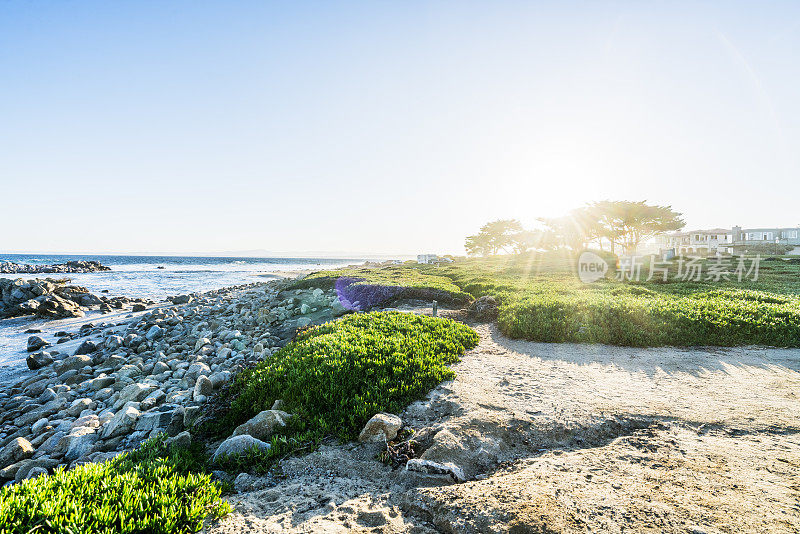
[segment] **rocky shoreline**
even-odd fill
[[[42,265],[19,264],[12,262],[0,262],[0,274],[33,274],[72,273],[85,273],[107,271],[112,269],[96,261],[92,260],[87,261],[81,260],[72,260],[62,264]]]
[[[68,284],[68,279],[55,279],[51,278],[31,280],[0,278],[0,319],[12,317],[31,315],[46,319],[58,319],[72,317],[82,317],[87,309],[96,309],[105,312],[132,306],[134,311],[142,311],[146,305],[154,302],[136,298],[98,296],[91,293],[87,288]]]
[[[83,463],[101,461],[138,446],[142,441],[163,432],[182,443],[192,439],[187,430],[196,422],[210,396],[226,384],[238,370],[272,354],[292,339],[297,328],[330,320],[347,312],[339,303],[335,290],[287,290],[290,281],[281,280],[222,289],[199,295],[171,297],[172,305],[159,307],[123,323],[83,325],[78,332],[31,336],[28,341],[28,367],[34,372],[0,387],[0,481],[11,482],[48,472],[60,465],[71,466]],[[75,342],[67,345],[58,346],[65,337]]]

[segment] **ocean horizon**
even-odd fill
[[[331,269],[348,265],[363,263],[368,259],[359,257],[341,258],[223,256],[206,256],[63,254],[44,254],[0,253],[0,262],[6,261],[23,264],[46,265],[66,262],[72,260],[97,261],[111,268],[111,271],[89,273],[49,274],[1,274],[6,278],[69,278],[73,284],[83,286],[95,293],[107,290],[110,295],[147,298],[160,300],[172,295],[208,291],[225,287],[269,280],[271,274],[277,272]]]

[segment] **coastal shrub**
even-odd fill
[[[581,342],[636,346],[753,345],[800,347],[800,265],[786,261],[778,268],[760,268],[758,280],[684,280],[677,276],[678,263],[672,262],[669,281],[663,282],[658,276],[648,282],[646,268],[641,281],[621,281],[610,278],[590,284],[581,283],[575,273],[576,258],[571,253],[558,251],[544,254],[534,253],[473,259],[461,259],[446,266],[407,264],[394,267],[390,278],[412,280],[420,286],[442,284],[443,278],[474,298],[491,294],[500,302],[498,324],[502,332],[510,337],[549,342]],[[382,280],[381,269],[373,269],[373,284],[391,283]],[[702,262],[704,270],[716,260],[712,258]],[[614,258],[605,253],[610,264]]]
[[[189,449],[167,448],[163,435],[145,442],[139,449],[103,463],[82,465],[69,470],[60,467],[51,475],[24,481],[0,490],[0,534],[21,533],[172,533],[194,532],[200,529],[206,516],[218,517],[230,512],[230,506],[222,500],[220,487],[204,471],[205,459],[199,446]]]
[[[800,274],[798,270],[777,274],[763,271],[758,281],[746,284],[734,281],[720,282],[672,280],[668,283],[603,280],[592,284],[581,284],[571,270],[528,270],[516,262],[501,263],[493,259],[459,262],[439,271],[440,275],[449,276],[457,285],[500,296],[499,329],[510,337],[547,342],[583,342],[633,346],[758,345],[800,347]]]
[[[294,283],[291,287],[295,289],[318,287],[325,289],[335,288],[343,305],[353,310],[366,311],[376,306],[387,305],[398,299],[436,300],[443,304],[454,305],[466,304],[472,300],[472,296],[462,290],[448,278],[429,273],[423,273],[407,266],[400,265],[380,268],[366,268],[344,269],[318,272]]]
[[[261,411],[269,408],[276,399],[283,399],[289,411],[297,415],[292,435],[308,430],[318,436],[333,435],[345,439],[354,439],[369,418],[379,412],[398,412],[411,402],[420,398],[442,381],[454,378],[454,372],[446,366],[457,361],[460,355],[477,344],[478,336],[471,328],[451,320],[396,312],[373,312],[348,316],[302,332],[294,341],[254,368],[238,375],[232,389],[234,397],[227,417],[229,426],[241,423]]]

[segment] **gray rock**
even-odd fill
[[[371,418],[366,424],[362,430],[358,438],[359,442],[375,442],[390,441],[396,437],[398,431],[402,425],[402,419],[395,415],[383,413],[378,413]]]
[[[83,355],[90,354],[96,351],[98,347],[93,341],[89,340],[84,340],[79,346],[76,350],[74,355]]]
[[[276,430],[286,425],[286,421],[292,417],[289,413],[276,410],[264,410],[246,422],[238,426],[231,436],[248,435],[260,440],[264,440],[269,439]]]
[[[165,443],[169,446],[173,446],[177,448],[186,448],[190,446],[192,441],[191,434],[187,431],[183,431],[173,437],[167,439]]]
[[[152,340],[160,338],[163,335],[164,331],[162,328],[157,325],[153,325],[146,333],[146,337],[148,340]]]
[[[88,398],[79,398],[72,402],[71,406],[64,412],[69,416],[74,417],[78,417],[83,411],[88,409],[90,410],[94,409],[98,405],[92,399]]]
[[[159,361],[154,364],[152,371],[153,376],[154,375],[158,375],[162,373],[166,372],[170,370],[170,367],[165,363],[161,361]]]
[[[175,411],[175,406],[164,406],[141,414],[136,424],[135,429],[137,431],[146,431],[150,432],[154,430],[165,431],[171,422]]]
[[[140,408],[143,412],[151,409],[155,407],[164,402],[166,395],[161,389],[156,389],[149,394],[141,401]]]
[[[105,339],[104,344],[105,348],[109,350],[115,350],[122,346],[123,342],[123,337],[116,335],[111,335]]]
[[[40,352],[28,356],[26,360],[27,365],[29,369],[33,370],[37,370],[50,364],[54,361],[52,357],[46,352]]]
[[[195,384],[193,395],[194,401],[199,401],[200,396],[201,397],[205,398],[213,392],[213,384],[206,376],[202,375],[198,377],[198,378]]]
[[[424,476],[438,479],[444,482],[465,482],[465,477],[463,471],[457,466],[451,463],[439,463],[427,460],[417,459],[412,459],[407,462],[405,470],[408,472]]]
[[[184,378],[191,383],[190,384],[197,380],[200,375],[204,375],[207,376],[211,374],[211,370],[207,364],[200,362],[195,362],[190,365],[185,374]]]
[[[48,476],[48,470],[43,467],[36,466],[30,469],[25,476],[24,479],[32,479],[36,478],[40,476]]]
[[[64,457],[65,460],[70,461],[75,460],[91,452],[99,437],[94,428],[85,426],[75,428],[66,436],[62,439],[66,442],[62,445],[66,450]]]
[[[38,435],[49,423],[48,419],[43,417],[39,419],[34,423],[31,428],[31,433],[34,435]]]
[[[230,371],[222,371],[211,374],[208,379],[210,380],[214,389],[218,389],[219,388],[230,380],[231,375]]]
[[[113,385],[117,380],[112,376],[99,376],[99,377],[92,379],[89,386],[91,390],[98,391],[107,388]]]
[[[268,451],[271,446],[267,443],[248,435],[237,435],[229,438],[222,442],[215,452],[213,458],[216,461],[222,457],[240,455],[252,449],[264,451]]]
[[[35,452],[29,441],[21,437],[17,437],[5,446],[0,452],[0,465],[5,466],[30,458]]]
[[[27,352],[33,352],[42,348],[50,345],[51,344],[39,336],[30,336],[27,341]]]
[[[142,400],[148,396],[156,387],[152,385],[143,383],[134,383],[125,387],[120,391],[119,396],[112,409],[113,410],[117,410],[129,402],[137,402]]]
[[[129,406],[118,411],[111,420],[104,426],[100,438],[105,439],[121,435],[130,431],[138,421],[140,414],[139,410],[131,406]]]
[[[85,355],[73,355],[54,365],[56,372],[60,375],[71,370],[79,370],[87,366],[92,366],[92,359]]]
[[[137,365],[125,364],[116,372],[118,379],[125,378],[130,378],[132,379],[141,375],[142,373],[141,369]]]

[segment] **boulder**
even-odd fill
[[[103,428],[101,435],[102,440],[128,433],[134,426],[137,422],[140,416],[140,411],[131,406],[122,409],[118,412],[112,418]]]
[[[147,307],[143,304],[139,303],[134,303],[132,307],[132,311],[135,312],[145,311]]]
[[[33,352],[42,348],[50,345],[51,344],[42,338],[43,337],[33,335],[29,337],[27,341],[27,352]]]
[[[0,465],[5,466],[30,458],[35,452],[33,447],[27,439],[21,437],[17,437],[5,446],[0,452]]]
[[[43,475],[46,476],[48,475],[48,470],[43,467],[34,466],[36,467],[31,468],[23,478],[25,480],[29,479],[33,479]]]
[[[196,381],[199,376],[202,375],[208,376],[211,372],[209,366],[204,363],[200,362],[196,362],[191,364],[185,373],[184,377],[191,385],[193,381]]]
[[[140,410],[145,411],[149,410],[155,407],[164,402],[166,395],[162,389],[156,389],[150,393],[141,401],[140,406]]]
[[[92,366],[92,359],[85,355],[73,355],[54,365],[57,374],[61,375],[70,370],[79,370],[87,366]]]
[[[85,410],[90,410],[94,409],[98,405],[92,399],[88,398],[79,398],[74,400],[70,406],[65,410],[66,415],[73,417],[78,417]]]
[[[270,439],[275,430],[286,425],[286,421],[291,418],[291,414],[277,410],[264,410],[246,422],[238,426],[231,436],[248,435],[260,440]]]
[[[145,336],[147,340],[154,340],[159,338],[163,335],[164,331],[161,327],[157,325],[153,325],[147,332]]]
[[[377,442],[390,441],[396,437],[398,432],[402,425],[402,419],[395,415],[383,413],[378,413],[371,418],[366,424],[362,430],[358,438],[359,442]]]
[[[221,371],[212,374],[208,377],[214,389],[217,389],[223,385],[230,380],[231,375],[230,371]]]
[[[200,401],[199,397],[203,397],[204,399],[213,392],[213,383],[209,379],[209,378],[201,374],[197,379],[194,389],[193,394],[193,399],[196,401]]]
[[[100,436],[96,433],[96,429],[88,426],[83,426],[72,429],[68,435],[61,439],[66,442],[62,445],[66,450],[64,457],[65,460],[70,461],[75,460],[91,452],[95,444],[98,440]]]
[[[36,316],[43,318],[52,319],[75,317],[81,317],[85,314],[76,303],[53,294],[37,297],[38,305],[35,310]]]
[[[172,421],[176,411],[176,406],[163,406],[141,414],[135,426],[135,431],[146,431],[150,432],[154,430],[165,431],[169,426]]]
[[[90,354],[96,351],[98,347],[93,341],[89,340],[84,340],[79,346],[76,350],[74,355],[83,355]]]
[[[258,450],[266,452],[271,448],[271,445],[253,437],[248,435],[235,435],[222,442],[216,450],[213,457],[215,461],[223,457],[240,455],[252,449]]]
[[[142,400],[148,396],[156,387],[150,384],[138,383],[134,383],[127,386],[121,390],[118,399],[115,404],[113,409],[116,410],[123,406],[129,402],[137,402]]]
[[[438,479],[444,482],[462,482],[466,481],[463,471],[457,466],[451,463],[439,463],[427,460],[417,459],[410,459],[406,465],[406,471],[427,477]]]
[[[105,388],[112,386],[117,380],[112,376],[99,376],[99,377],[92,379],[89,385],[90,389],[95,391],[99,391]]]
[[[122,346],[123,342],[123,338],[118,335],[111,335],[105,339],[104,344],[105,348],[109,350],[115,350]]]
[[[188,448],[191,444],[192,440],[191,435],[188,431],[183,431],[173,437],[169,438],[165,442],[167,446],[173,446],[177,448]]]
[[[30,473],[40,473],[47,474],[49,470],[55,468],[59,462],[53,459],[44,457],[37,459],[30,459],[19,462],[19,466],[14,477],[15,481],[18,482],[29,478],[33,478]]]
[[[26,362],[29,369],[33,370],[37,370],[50,364],[55,360],[46,352],[39,352],[30,355],[26,358]]]

